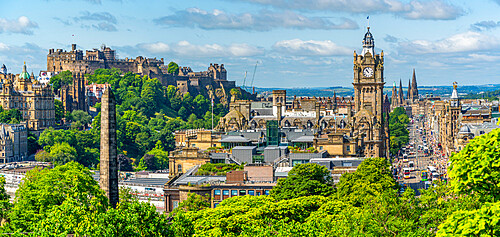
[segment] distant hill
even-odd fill
[[[322,97],[329,97],[333,96],[334,90],[338,96],[353,96],[354,92],[352,87],[343,87],[340,86],[336,87],[315,87],[293,88],[260,88],[256,87],[255,90],[256,93],[264,95],[270,95],[273,90],[287,90],[287,96],[305,96],[313,97],[311,96]],[[500,84],[488,84],[484,85],[466,85],[458,87],[459,94],[464,95],[478,95],[485,94],[496,90],[500,90]],[[419,86],[418,89],[420,95],[424,95],[445,96],[450,95],[452,91],[452,86]],[[384,88],[384,92],[391,96],[392,90],[392,86],[387,86]],[[406,97],[407,88],[403,86],[403,90]]]

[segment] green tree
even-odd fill
[[[464,149],[458,153],[454,153],[450,158],[451,164],[449,171],[450,183],[456,193],[463,194],[479,194],[485,200],[492,202],[500,201],[500,166],[497,161],[500,160],[500,129],[496,129],[486,134],[477,137],[470,141]]]
[[[230,91],[230,93],[235,100],[237,100],[242,99],[242,95],[240,90],[235,88],[232,88]]]
[[[29,155],[34,154],[38,151],[42,149],[42,148],[38,143],[36,136],[33,133],[29,132],[28,133],[27,141],[28,145],[28,153]]]
[[[62,102],[63,101],[58,100],[54,100],[55,114],[55,119],[58,121],[62,120],[65,116],[64,109]]]
[[[175,210],[174,208],[174,213],[192,211],[199,211],[208,208],[210,208],[210,202],[209,197],[208,195],[204,196],[194,193],[190,193],[189,192],[188,197],[184,202],[183,200]]]
[[[338,184],[336,185],[338,197],[344,200],[352,202],[354,206],[361,206],[380,195],[385,191],[396,190],[397,186],[395,181],[392,176],[389,168],[390,166],[388,162],[385,158],[366,158],[357,168],[357,170],[353,173],[346,173],[342,175]]]
[[[75,162],[70,162],[62,166],[58,166],[51,170],[47,169],[40,170],[36,169],[28,172],[18,188],[12,210],[9,214],[9,218],[8,229],[16,231],[29,232],[33,231],[36,224],[47,218],[53,211],[56,208],[67,201],[74,203],[74,206],[87,207],[93,206],[97,210],[104,211],[107,204],[107,199],[97,182],[92,177],[89,171],[81,165]]]
[[[280,179],[275,187],[271,191],[271,196],[277,200],[283,200],[306,196],[316,195],[329,196],[334,193],[333,183],[330,171],[326,167],[313,163],[309,163],[307,164],[300,164],[293,167],[289,172],[287,178]]]
[[[3,222],[8,219],[8,214],[12,206],[12,205],[9,200],[10,198],[5,189],[5,185],[6,181],[5,182],[5,177],[0,177],[0,216],[1,220],[0,221]]]
[[[500,236],[500,202],[495,202],[493,203],[486,203],[479,209],[457,211],[450,215],[439,227],[437,234],[438,237],[445,236]]]
[[[85,128],[89,124],[91,123],[92,119],[92,118],[87,112],[80,110],[75,110],[71,112],[71,120],[80,124]]]
[[[35,155],[35,159],[36,161],[45,162],[52,162],[53,158],[51,157],[50,153],[49,153],[44,150],[42,150],[38,152]]]
[[[13,109],[5,110],[1,109],[0,112],[0,123],[4,123],[17,124],[21,121],[23,121],[23,117],[21,113],[18,109]]]
[[[50,151],[51,163],[52,161],[54,165],[62,165],[71,161],[76,161],[77,157],[77,152],[75,148],[71,147],[68,143],[64,142],[62,143],[58,143],[51,147]]]
[[[142,88],[141,97],[145,105],[144,106],[145,110],[145,114],[149,116],[153,116],[155,112],[156,112],[165,107],[165,99],[164,94],[165,96],[164,88],[158,79],[153,78],[151,79],[147,79],[144,84]]]
[[[167,72],[171,74],[178,75],[179,73],[179,68],[178,64],[174,62],[170,62],[167,67]]]
[[[153,155],[155,158],[157,163],[156,168],[162,170],[168,168],[168,163],[169,161],[168,156],[168,152],[164,150],[164,148],[162,143],[159,139],[155,145],[155,148],[148,152],[146,153],[149,155]]]
[[[56,75],[52,77],[51,76],[50,82],[52,85],[53,90],[57,93],[61,87],[65,85],[69,85],[73,83],[73,77],[72,73],[68,70],[67,71],[63,71]]]

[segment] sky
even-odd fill
[[[39,72],[46,69],[46,55],[50,48],[70,50],[73,42],[82,50],[99,48],[104,44],[116,50],[120,58],[140,56],[162,58],[167,62],[173,61],[182,66],[189,66],[195,71],[205,71],[211,63],[224,64],[228,72],[228,80],[234,80],[239,87],[245,82],[245,86],[291,88],[296,87],[326,87],[339,86],[352,87],[353,69],[353,51],[361,53],[363,36],[369,23],[375,42],[375,52],[385,51],[384,76],[388,87],[401,79],[405,87],[415,68],[419,85],[451,85],[455,80],[461,85],[499,84],[500,80],[499,66],[500,54],[500,0],[329,0],[181,0],[0,0],[0,64],[5,64],[11,73],[20,73],[25,60],[29,71]]]

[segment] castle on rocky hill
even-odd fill
[[[116,68],[126,73],[130,72],[142,75],[146,75],[151,78],[158,78],[164,86],[172,85],[177,87],[182,94],[189,92],[194,95],[201,94],[208,98],[212,98],[217,102],[228,105],[231,98],[230,90],[234,88],[238,89],[235,84],[235,81],[227,81],[227,72],[223,64],[211,64],[206,71],[195,72],[189,67],[183,67],[179,68],[179,73],[175,75],[167,72],[168,67],[164,63],[164,59],[146,58],[139,56],[134,59],[130,58],[120,59],[116,58],[116,51],[102,44],[101,49],[86,50],[85,54],[77,48],[77,44],[72,44],[71,51],[67,51],[60,49],[50,49],[47,58],[47,72],[60,72],[70,70],[74,75],[91,74],[98,69],[107,69]],[[252,98],[253,95],[243,90],[240,90],[245,98]]]

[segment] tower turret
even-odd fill
[[[370,27],[367,27],[367,31],[365,34],[363,41],[363,45],[362,56],[363,56],[368,52],[370,52],[372,56],[373,54],[374,56],[374,40],[372,35],[370,31]]]

